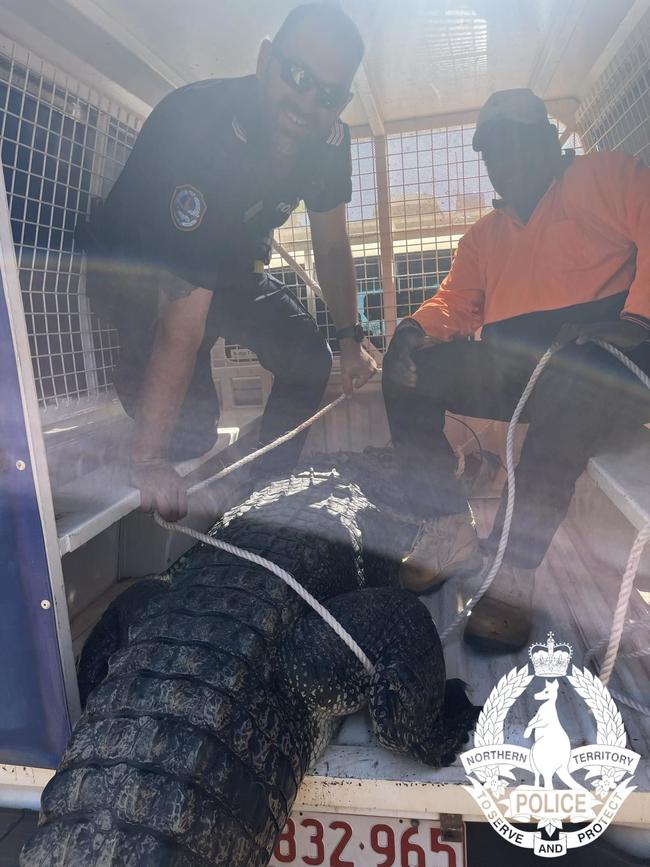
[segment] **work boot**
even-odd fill
[[[426,522],[421,525],[410,551],[402,560],[399,573],[402,586],[417,593],[421,593],[437,588],[449,577],[480,568],[482,562],[478,549],[478,539],[474,517],[470,509],[464,513],[443,516],[435,520]]]
[[[464,631],[464,640],[471,646],[487,653],[505,653],[519,650],[529,641],[532,619],[532,603],[536,570],[519,568],[503,562],[487,592],[480,600],[469,616]],[[467,588],[464,593],[464,605],[468,601],[472,592]]]

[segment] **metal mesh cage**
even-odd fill
[[[460,238],[470,225],[491,209],[494,193],[479,155],[473,151],[471,144],[475,129],[474,125],[460,125],[389,136],[388,150],[391,226],[395,261],[396,315],[398,320],[415,312],[422,302],[433,295],[450,269],[452,256]]]
[[[642,20],[618,51],[613,59],[584,98],[577,114],[577,126],[587,151],[623,150],[642,159],[650,166],[650,12],[646,12]]]
[[[347,207],[347,221],[357,280],[357,304],[359,316],[370,336],[380,345],[384,330],[381,271],[379,256],[377,220],[377,189],[374,160],[374,144],[371,138],[357,138],[352,141],[351,149],[352,163],[352,198]],[[332,348],[337,349],[333,322],[325,304],[277,251],[271,262],[271,272],[293,290],[313,315]],[[276,232],[276,239],[281,248],[302,266],[312,280],[317,281],[307,213],[302,204],[292,215],[289,221]]]
[[[348,230],[356,269],[359,316],[376,348],[385,348],[386,338],[399,320],[415,311],[422,301],[434,294],[451,267],[452,256],[459,239],[469,226],[492,207],[493,191],[479,156],[472,149],[473,124],[390,135],[386,143],[388,209],[395,297],[393,305],[385,303],[386,283],[383,279],[379,217],[379,200],[374,141],[370,138],[355,139],[352,144],[353,194],[347,209]],[[306,215],[299,211],[276,233],[281,246],[303,266],[312,279],[316,278]],[[296,289],[299,297],[312,310],[334,349],[333,325],[322,301],[318,299],[278,253],[271,262],[274,275]],[[387,321],[386,310],[396,311],[392,321]]]
[[[134,142],[141,121],[13,43],[11,52],[0,51],[0,131],[1,153],[38,396],[42,408],[77,408],[81,402],[94,399],[110,387],[117,345],[115,332],[90,313],[85,296],[82,258],[74,243],[74,230],[78,219],[87,214],[92,195],[104,196],[119,173]]]
[[[110,389],[117,348],[116,333],[89,311],[85,295],[82,257],[75,248],[73,234],[76,221],[87,213],[92,196],[105,197],[123,166],[134,143],[141,120],[13,44],[12,51],[0,53],[0,133],[3,162],[38,394],[43,409],[61,408],[66,412]],[[464,124],[392,134],[382,140],[362,136],[352,141],[352,197],[346,212],[357,281],[358,314],[376,348],[384,348],[397,322],[434,294],[448,272],[457,243],[468,227],[491,208],[493,192],[480,158],[471,147],[474,125]],[[308,217],[302,204],[276,233],[277,248],[270,265],[271,273],[293,289],[315,318],[333,349],[337,349],[331,315],[310,284],[316,277]],[[252,351],[220,341],[213,356],[215,367],[256,365]],[[640,88],[641,50],[647,52],[647,40],[638,42],[634,72],[629,69],[624,80]],[[566,144],[581,148],[575,134]]]

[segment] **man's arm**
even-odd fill
[[[449,273],[434,296],[424,302],[412,316],[430,337],[443,341],[469,336],[478,330],[483,324],[484,303],[484,281],[480,270],[475,227],[469,229],[460,241]]]
[[[603,340],[623,350],[631,350],[650,338],[650,169],[638,160],[624,153],[613,152],[600,155],[598,184],[594,188],[594,194],[588,201],[579,203],[585,210],[590,209],[590,216],[600,222],[604,229],[623,243],[630,242],[636,246],[636,272],[620,319],[612,322],[565,325],[556,341],[563,344],[575,339],[582,344],[593,338]]]
[[[603,213],[606,219],[610,221],[613,229],[636,246],[636,272],[621,318],[650,329],[650,169],[639,160],[622,153],[608,154],[611,167],[608,173],[609,184],[606,189]]]
[[[358,319],[355,270],[346,225],[345,204],[340,204],[331,211],[323,212],[310,211],[309,215],[316,268],[319,281],[337,329],[345,328],[356,323]],[[351,338],[344,338],[340,340],[342,382],[344,393],[351,394],[354,387],[359,388],[373,376],[377,369],[374,361],[361,345]]]
[[[206,319],[213,292],[198,288],[187,296],[172,300],[162,298],[159,325],[144,382],[141,406],[137,417],[131,452],[131,480],[142,491],[141,507],[147,511],[156,511],[166,520],[177,520],[187,513],[186,489],[184,483],[167,460],[169,444],[193,371],[197,352],[204,336]]]
[[[450,271],[436,295],[424,302],[412,316],[404,319],[398,326],[391,341],[384,365],[384,382],[389,386],[415,388],[417,384],[416,354],[420,350],[435,343],[447,341],[473,334],[483,323],[484,297],[483,281],[478,262],[478,254],[476,242],[470,229],[461,240]]]

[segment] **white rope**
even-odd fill
[[[646,544],[650,538],[650,523],[639,531],[631,549],[619,592],[617,603],[614,613],[612,626],[604,659],[600,667],[599,678],[604,685],[608,684],[616,661],[624,627],[624,622],[641,557]]]
[[[489,589],[501,566],[508,542],[515,502],[514,435],[521,414],[540,376],[553,354],[561,347],[553,343],[538,362],[518,402],[508,427],[506,442],[507,499],[501,537],[494,560],[477,591],[440,637],[444,645],[470,615],[480,600]],[[317,600],[285,570],[263,557],[189,528],[165,521],[156,514],[155,520],[163,528],[185,534],[197,540],[259,565],[273,573],[287,584],[327,623],[359,660],[369,673],[374,672],[374,666],[355,640],[321,603]],[[626,613],[643,549],[650,536],[650,524],[640,531],[632,548],[621,586],[608,643],[608,647],[600,674],[601,681],[607,685],[617,657],[624,628]],[[342,395],[294,429],[222,470],[214,476],[190,488],[191,493],[226,476],[288,441],[312,425],[344,400],[346,396]],[[650,390],[650,379],[622,352],[604,341],[593,340],[625,365]],[[611,692],[620,701],[650,716],[650,709],[625,696]],[[645,655],[642,650],[637,656]]]
[[[650,655],[650,646],[623,653],[619,652],[616,659],[638,659]],[[603,650],[608,646],[609,640],[609,636],[605,636],[602,640],[592,647],[587,653],[587,658],[588,662],[592,660]],[[650,625],[650,618],[646,617],[645,619],[637,620],[628,620],[624,625],[624,629],[629,632],[638,627],[642,627],[647,629]]]
[[[455,473],[455,478],[460,479],[463,475],[465,471],[466,465],[466,457],[464,452],[461,446],[454,447],[454,453],[457,459],[457,467]]]
[[[650,716],[650,705],[645,705],[633,699],[629,696],[613,689],[609,688],[609,692],[618,702],[627,706],[646,716]]]
[[[506,439],[507,502],[501,537],[495,558],[476,593],[468,601],[463,609],[441,635],[441,640],[443,644],[447,643],[451,637],[466,620],[491,585],[502,563],[508,541],[514,508],[515,494],[515,479],[513,449],[514,435],[517,423],[535,385],[545,366],[558,347],[553,345],[545,353],[536,366],[519,400],[509,424]]]
[[[196,484],[188,489],[187,494],[195,493],[204,487],[222,479],[237,470],[287,442],[318,421],[337,406],[347,399],[347,395],[341,395],[314,414],[295,428],[289,431],[270,443],[245,456],[239,460],[229,465],[213,476]]]
[[[650,647],[619,655],[618,651],[625,624],[624,620],[639,564],[644,548],[650,538],[650,525],[646,525],[638,534],[633,544],[619,594],[606,654],[600,674],[600,679],[607,685],[617,658],[636,659],[650,655]],[[609,352],[615,357],[639,379],[644,386],[650,390],[650,378],[621,351],[603,341],[595,340],[594,342]],[[638,702],[626,695],[610,690],[617,700],[650,717],[650,706]],[[646,619],[633,625],[650,627],[650,619]]]
[[[618,360],[636,376],[646,388],[650,389],[650,377],[645,374],[630,358],[617,348],[602,340],[594,339],[592,342],[606,350]]]
[[[185,526],[165,521],[156,513],[155,520],[162,528],[184,534],[196,540],[263,567],[281,579],[303,599],[332,629],[359,660],[369,674],[374,673],[374,666],[368,657],[354,639],[323,605],[311,594],[288,572],[267,559],[256,554]],[[288,441],[315,423],[341,403],[347,399],[346,395],[341,395],[298,426],[270,443],[245,456],[208,479],[190,488],[187,493],[194,493],[206,485],[216,482]]]
[[[302,598],[333,630],[359,660],[370,675],[374,672],[374,666],[367,656],[354,639],[323,605],[311,594],[288,572],[269,560],[256,554],[212,537],[188,527],[168,522],[156,514],[155,519],[158,524],[165,529],[182,533],[205,544],[225,551],[235,556],[260,566],[274,574],[282,580]]]
[[[609,637],[601,643],[601,647],[607,644],[607,649],[598,678],[607,686],[619,653],[620,644],[625,626],[625,618],[642,554],[646,544],[650,538],[650,523],[639,531],[632,546],[620,588]],[[605,349],[635,375],[644,386],[650,390],[650,378],[620,350],[604,341],[594,340],[593,342]],[[618,691],[609,690],[616,700],[645,715],[650,716],[650,705],[645,705]],[[648,655],[650,650],[645,648],[621,656],[621,658],[639,658]],[[647,628],[650,624],[650,619],[637,624]],[[591,649],[587,655],[588,658],[595,652]]]
[[[650,538],[650,525],[646,525],[637,534],[630,553],[620,589],[610,634],[589,650],[586,656],[586,665],[593,661],[606,646],[607,650],[600,668],[599,678],[607,686],[617,659],[638,659],[650,655],[650,647],[643,648],[623,654],[619,653],[620,644],[625,627],[625,615],[629,604],[640,559],[645,546]],[[626,694],[610,689],[610,693],[618,701],[642,714],[650,716],[650,706],[637,701]],[[646,619],[627,624],[628,630],[640,626],[648,629],[650,621]]]
[[[490,587],[502,563],[509,536],[515,500],[515,481],[513,444],[516,425],[538,379],[552,356],[561,347],[553,343],[538,362],[518,403],[509,425],[506,440],[507,502],[500,541],[495,558],[478,590],[448,627],[440,636],[444,645],[467,618]],[[598,678],[607,686],[616,661],[625,625],[625,618],[643,550],[650,537],[650,525],[646,525],[638,534],[632,547],[621,585],[609,637],[596,648],[588,652],[587,659],[607,644],[607,650]],[[592,340],[614,356],[640,380],[650,390],[650,378],[620,350],[602,340]],[[650,708],[622,694],[612,692],[615,698],[642,713],[650,715]],[[648,654],[645,649],[629,654],[624,658],[638,658]]]

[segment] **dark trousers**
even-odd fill
[[[391,349],[384,359],[384,396],[394,447],[401,464],[412,508],[424,518],[461,512],[467,508],[465,492],[454,476],[457,461],[443,433],[445,411],[476,417],[508,421],[535,366],[563,323],[616,320],[625,296],[616,297],[549,313],[534,314],[484,328],[481,341],[456,341],[437,345],[416,353],[418,385],[413,389],[390,386]],[[507,553],[508,561],[523,568],[536,568],[543,558],[555,532],[567,512],[575,484],[591,456],[612,440],[625,449],[625,436],[650,419],[650,392],[608,352],[592,344],[570,344],[553,356],[539,380],[520,419],[530,424],[516,472],[516,500]],[[650,344],[644,343],[628,356],[647,372],[650,368]],[[489,544],[493,550],[498,542],[505,504],[505,492]]]
[[[314,319],[292,293],[278,281],[265,275],[248,275],[229,281],[215,291],[206,326],[206,335],[197,355],[194,371],[170,445],[170,459],[176,462],[208,452],[216,440],[216,427],[219,417],[219,402],[211,370],[210,351],[219,336],[253,351],[263,367],[275,376],[261,423],[260,442],[265,444],[292,429],[315,412],[320,404],[331,370],[331,352]],[[135,416],[139,402],[143,378],[155,334],[155,323],[134,323],[131,317],[128,327],[120,328],[121,352],[115,379],[116,389],[128,413]],[[284,471],[292,468],[299,456],[307,431],[260,459],[260,472]]]

